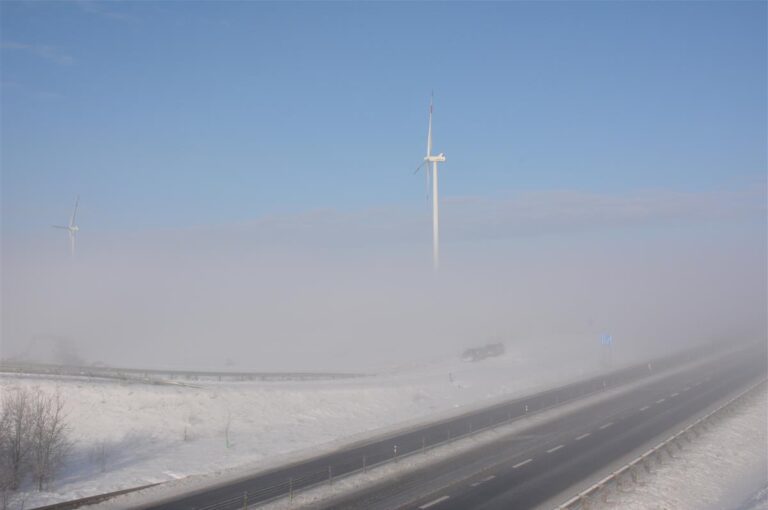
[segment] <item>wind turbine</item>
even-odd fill
[[[427,150],[423,163],[414,171],[414,175],[424,166],[427,182],[427,190],[429,187],[430,176],[432,183],[432,203],[433,225],[433,267],[436,272],[439,268],[439,203],[438,180],[438,163],[447,161],[443,152],[436,155],[432,155],[432,125],[433,103],[433,96],[430,97]],[[430,170],[430,162],[432,166]]]
[[[76,198],[74,209],[69,222],[69,226],[54,225],[51,227],[67,230],[69,238],[70,250],[71,255],[74,256],[75,250],[75,241],[76,235],[80,228],[75,224],[77,211],[79,202],[79,194]]]

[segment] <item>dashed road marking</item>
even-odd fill
[[[600,426],[599,429],[602,430],[611,426],[612,424],[613,426],[613,422],[609,422],[605,424]]]
[[[658,400],[657,399],[656,404],[660,404],[664,402],[666,399],[667,398],[662,398]]]
[[[640,409],[641,413],[643,411],[645,411],[649,409],[649,406],[645,406]]]
[[[686,391],[688,391],[692,388],[689,386],[685,386],[687,387],[683,388],[684,393]]]
[[[588,432],[586,433],[581,435],[575,438],[576,441],[582,440],[583,439],[591,435],[592,434]]]
[[[558,450],[564,447],[564,445],[559,445],[557,446],[552,448],[548,450],[547,449],[547,453],[553,453]]]
[[[525,465],[531,462],[534,459],[530,458],[517,464],[513,465],[513,469],[516,469]]]
[[[473,487],[476,487],[480,485],[485,482],[492,480],[496,477],[495,475],[491,475],[486,477],[471,484],[469,484]]]
[[[448,499],[449,499],[450,496],[445,495],[431,501],[425,504],[418,507],[419,509],[423,510],[429,508],[442,502]]]

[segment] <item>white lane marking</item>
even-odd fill
[[[491,475],[486,477],[471,484],[472,487],[476,487],[482,484],[483,483],[493,480],[496,476],[495,475]]]
[[[553,453],[558,450],[564,447],[564,445],[559,445],[557,446],[552,448],[548,450],[547,449],[547,453]]]
[[[664,402],[666,399],[667,398],[662,398],[658,400],[657,399],[656,404],[660,404]]]
[[[640,409],[641,413],[643,411],[645,411],[649,409],[649,406],[645,406]]]
[[[583,439],[591,435],[592,434],[588,432],[586,433],[581,435],[575,438],[576,441],[582,440]]]
[[[609,422],[599,427],[600,430],[602,430],[611,426],[612,424],[613,426],[613,422]]]
[[[669,396],[672,398],[673,398],[679,395],[679,393],[677,392],[674,393]]]
[[[692,388],[689,386],[685,386],[687,387],[683,388],[684,393],[686,391],[688,391]]]
[[[513,466],[513,469],[516,469],[531,462],[533,459],[530,458],[517,464]]]
[[[450,496],[445,495],[429,502],[423,505],[418,507],[420,509],[426,509],[438,504],[448,499],[449,499]]]

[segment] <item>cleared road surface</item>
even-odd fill
[[[753,348],[722,357],[697,369],[680,372],[632,391],[560,416],[534,428],[408,475],[335,501],[325,508],[362,509],[381,509],[404,508],[424,510],[473,509],[521,509],[532,508],[557,494],[725,397],[766,376],[766,354],[764,348]]]
[[[332,478],[435,445],[460,436],[517,419],[535,411],[554,407],[606,389],[642,379],[712,353],[711,345],[655,360],[526,397],[514,399],[486,408],[419,427],[415,427],[347,446],[335,452],[219,485],[141,508],[169,510],[234,510],[243,508],[244,503],[253,504],[287,494],[291,491],[325,482]],[[561,422],[549,425],[534,434],[544,442],[514,441],[504,455],[515,456],[517,467],[510,466],[512,479],[502,471],[477,486],[485,496],[471,496],[462,508],[469,508],[489,499],[502,496],[493,487],[519,485],[516,477],[542,469],[542,463],[546,461],[549,471],[559,472],[558,463],[567,463],[595,440],[585,436],[577,450],[571,445],[550,444],[550,439],[577,429],[602,437],[603,433],[613,435],[624,418],[616,414],[629,399],[625,398],[580,417],[570,417],[569,426]],[[661,387],[652,395],[659,395],[647,404],[657,406],[651,414],[669,416],[644,432],[644,437],[656,430],[662,430],[716,398],[715,390],[703,394],[688,408],[678,409],[678,401],[688,401],[704,389],[697,389],[677,400],[670,397],[671,412],[662,412],[668,407],[654,402],[673,392]],[[377,508],[394,508],[402,506],[403,487],[414,483],[413,478],[398,486],[397,496],[386,493],[358,495],[356,499],[337,503],[338,507],[371,508],[376,501]],[[718,364],[741,367],[730,384],[734,387],[744,383],[749,373],[752,377],[763,368],[749,361],[764,356],[742,351],[740,355],[722,356]],[[438,494],[430,501],[417,502],[416,508],[432,503],[434,508],[456,504],[459,499],[456,494]],[[605,416],[617,416],[604,429],[592,430],[592,420],[598,412]],[[539,490],[538,494],[548,493],[572,478],[571,474],[562,477]],[[634,408],[646,405],[643,395],[633,395]],[[415,496],[424,496],[426,483],[419,487],[416,479]],[[600,463],[595,460],[578,469],[586,475],[590,466]],[[545,445],[554,449],[542,458],[539,449]],[[472,453],[487,462],[487,453],[480,450]],[[597,456],[605,461],[614,454],[606,451]],[[532,502],[536,497],[533,492],[523,500]],[[497,446],[491,454],[499,455],[500,450]],[[436,471],[423,475],[430,478]],[[520,478],[520,483],[528,483],[527,479]]]

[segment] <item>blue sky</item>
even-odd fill
[[[20,353],[36,339],[71,338],[90,358],[142,366],[150,352],[154,362],[199,364],[218,359],[223,342],[234,355],[264,363],[296,363],[286,352],[303,353],[306,368],[337,362],[348,354],[377,363],[416,344],[452,352],[497,328],[519,338],[580,334],[591,346],[606,329],[626,343],[669,342],[669,330],[683,339],[766,333],[766,2],[496,2],[492,3],[0,2],[0,6],[2,73],[2,348]],[[411,174],[424,156],[429,91],[435,91],[435,149],[448,155],[441,169],[441,279],[432,278],[430,219],[422,175]],[[66,235],[48,225],[66,222],[76,195],[82,196],[76,257],[69,257]]]
[[[41,228],[64,220],[77,193],[82,201],[81,224],[93,230],[117,228],[155,229],[246,222],[263,216],[326,209],[353,211],[374,207],[424,203],[424,178],[410,174],[424,155],[428,95],[435,90],[435,148],[449,157],[440,174],[445,197],[494,197],[546,190],[561,190],[619,196],[644,190],[702,193],[764,188],[766,168],[766,2],[321,3],[191,2],[2,2],[2,204],[4,233]]]

